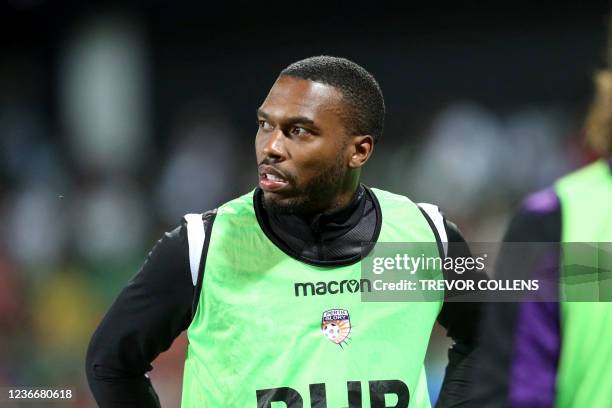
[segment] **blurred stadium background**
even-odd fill
[[[0,387],[29,386],[70,387],[76,391],[75,407],[94,406],[84,378],[84,353],[91,334],[119,290],[137,270],[154,241],[177,224],[184,213],[208,210],[254,187],[256,180],[254,152],[255,112],[278,73],[287,64],[308,56],[322,54],[345,56],[363,65],[376,76],[385,94],[388,112],[385,132],[365,173],[365,183],[438,204],[471,241],[499,241],[509,216],[523,194],[546,186],[556,177],[592,158],[582,142],[582,119],[592,92],[591,75],[604,61],[606,8],[557,2],[555,6],[513,5],[512,9],[481,8],[477,2],[442,10],[409,7],[382,9],[365,2],[339,4],[303,3],[290,6],[231,2],[224,6],[158,0],[125,6],[125,2],[60,3],[41,0],[11,0],[1,7],[0,99]],[[185,341],[182,337],[154,365],[152,377],[164,406],[179,406]],[[435,397],[441,381],[448,342],[437,327],[428,360],[431,393]]]

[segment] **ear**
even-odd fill
[[[374,138],[370,135],[361,135],[357,136],[352,136],[349,142],[350,147],[349,150],[351,156],[349,158],[349,168],[357,169],[363,166],[367,161],[371,155],[373,151],[374,145]]]

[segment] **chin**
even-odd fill
[[[266,209],[275,213],[282,214],[300,214],[307,213],[308,210],[305,205],[305,201],[300,198],[292,197],[282,198],[278,194],[271,192],[264,192],[263,197],[263,204]]]

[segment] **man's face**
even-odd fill
[[[271,210],[283,213],[307,214],[331,208],[335,205],[335,199],[345,186],[347,170],[347,148],[349,136],[343,120],[345,114],[341,92],[334,87],[320,83],[288,76],[280,76],[271,89],[266,99],[258,110],[258,130],[255,143],[257,160],[259,167],[259,184],[264,193],[264,205]]]

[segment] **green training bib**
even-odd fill
[[[424,367],[424,359],[433,324],[441,308],[442,302],[362,302],[361,295],[369,286],[361,277],[360,262],[346,266],[313,266],[290,257],[269,240],[256,220],[252,192],[219,207],[212,229],[198,307],[187,333],[189,342],[185,365],[182,407],[280,408],[430,407]],[[378,242],[436,242],[435,234],[417,206],[406,197],[372,189],[381,207],[382,223]],[[423,255],[439,256],[437,252]]]
[[[612,405],[612,303],[609,303],[612,290],[610,247],[612,240],[612,176],[608,165],[603,159],[560,179],[556,185],[556,191],[561,203],[562,221],[562,243],[581,242],[595,244],[586,246],[584,250],[577,250],[572,246],[564,246],[562,258],[562,300],[591,299],[599,302],[585,302],[567,301],[561,303],[561,353],[558,370],[556,407],[561,408],[575,407],[608,408]]]

